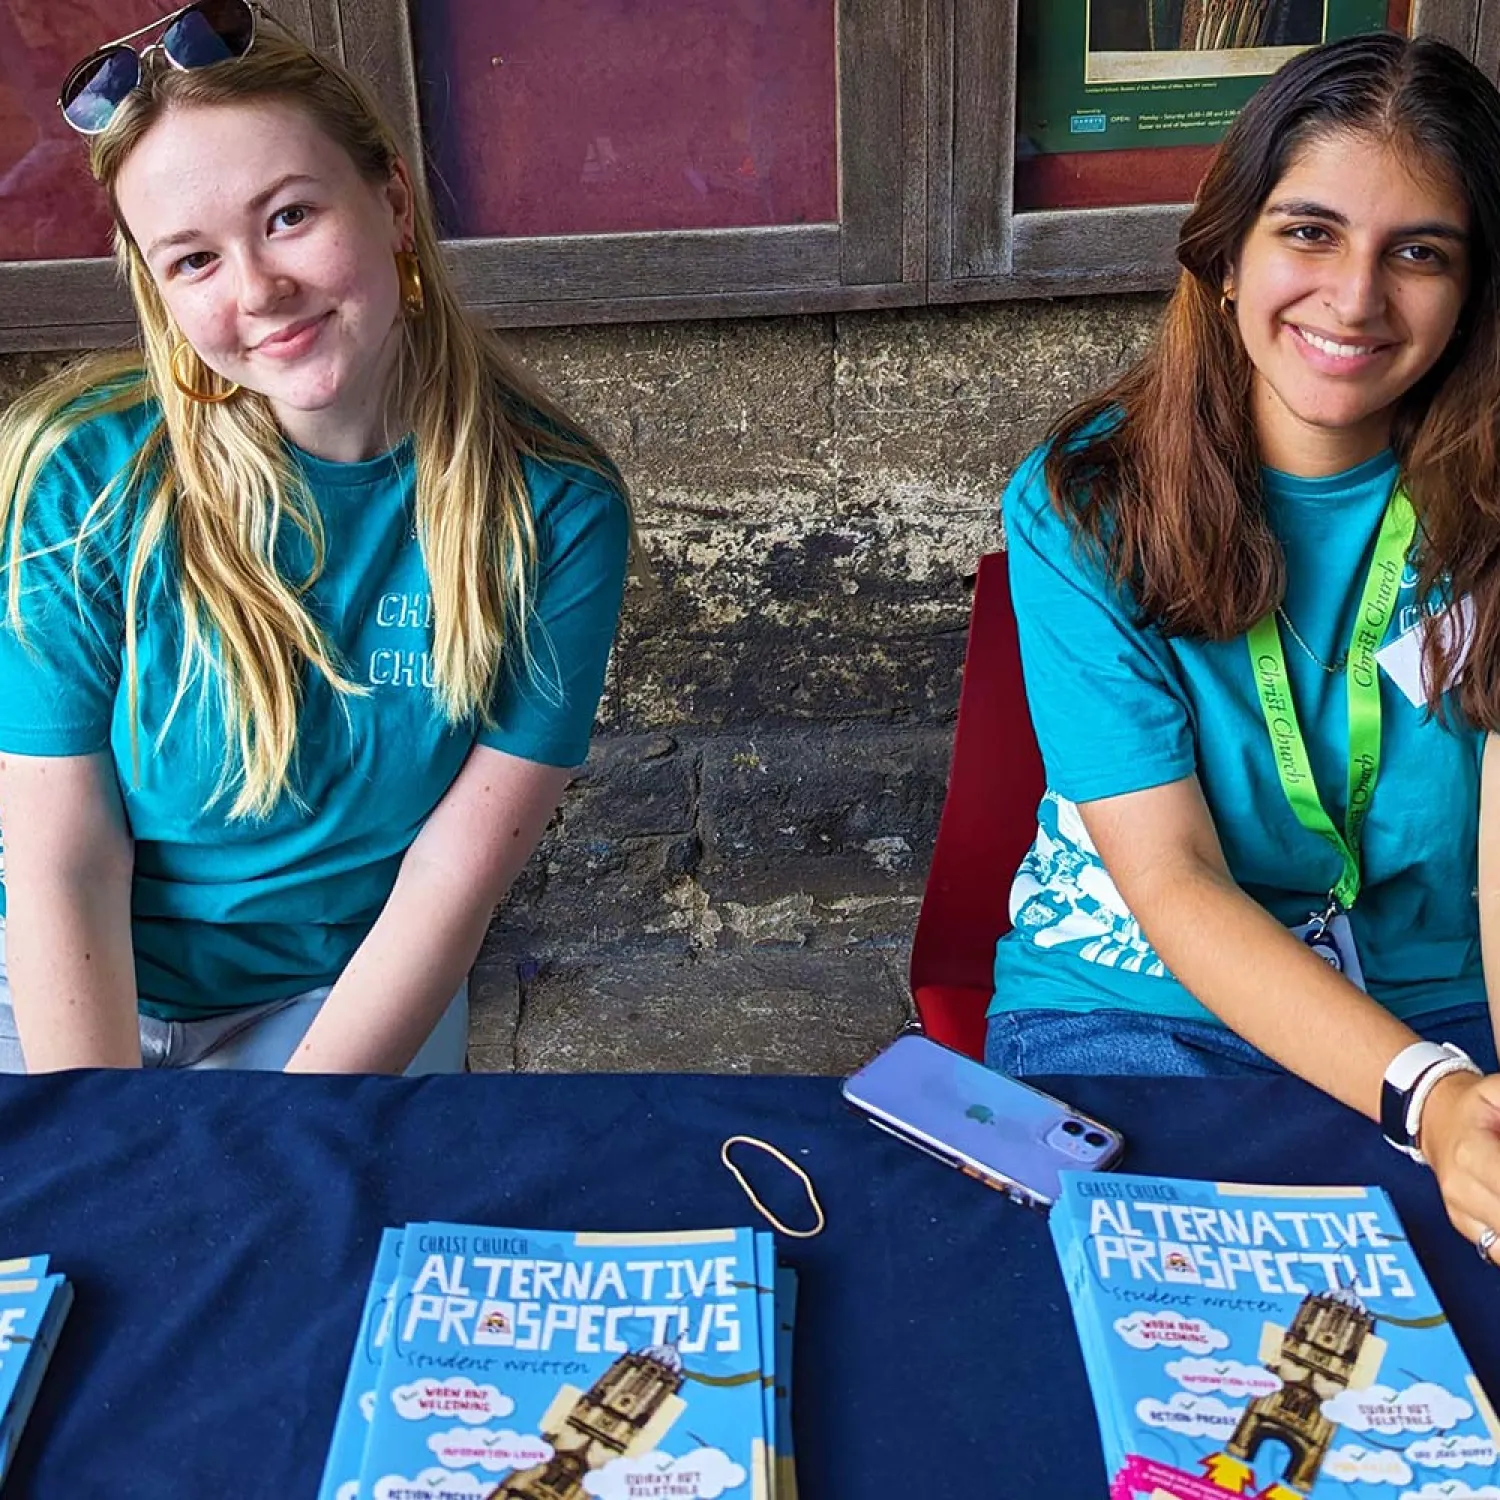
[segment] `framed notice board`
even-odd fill
[[[1437,35],[1483,62],[1481,0],[1000,0],[944,0],[933,65],[940,72],[929,229],[930,301],[1148,288],[1171,283],[1176,229],[1216,144],[1249,97],[1281,64],[1308,46],[1381,29]],[[1500,63],[1500,21],[1491,47]]]

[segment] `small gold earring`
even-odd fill
[[[181,340],[174,346],[169,363],[173,382],[180,393],[191,401],[201,404],[214,405],[227,401],[242,388],[237,382],[227,382],[224,389],[214,392],[204,392],[192,386],[181,368],[181,358],[186,353],[192,353],[192,346],[185,340]]]
[[[1234,302],[1227,290],[1221,293],[1218,305],[1220,314],[1227,318],[1233,316]]]
[[[395,251],[395,256],[402,309],[407,318],[418,318],[425,312],[425,293],[420,262],[415,252],[410,250]]]

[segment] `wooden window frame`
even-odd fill
[[[839,221],[834,223],[713,230],[452,240],[446,245],[464,302],[486,321],[511,326],[803,312],[920,304],[926,298],[926,0],[837,0],[838,52]],[[421,161],[416,70],[408,7],[422,0],[313,0],[318,35],[335,34],[342,57],[369,83],[401,132],[412,159]]]
[[[840,176],[839,223],[743,229],[452,240],[445,247],[465,301],[487,322],[510,326],[804,313],[1014,298],[1162,289],[1174,279],[1173,245],[1185,206],[1013,211],[1017,0],[837,0]],[[136,333],[129,302],[109,259],[0,262],[0,352],[101,346],[129,341]],[[422,0],[276,0],[277,13],[316,44],[343,57],[372,84],[418,170],[423,160],[409,6]],[[1415,30],[1442,36],[1473,56],[1492,78],[1500,74],[1500,0],[1413,0]]]
[[[505,326],[733,316],[918,305],[926,296],[927,0],[837,0],[838,46],[839,222],[827,224],[600,235],[455,239],[444,245],[462,296],[483,320]],[[108,259],[0,262],[1,351],[97,346],[128,341],[136,331],[128,300]],[[410,161],[422,170],[416,74],[409,6],[421,0],[275,0],[277,13],[316,44],[343,57],[371,86],[395,125]]]
[[[929,302],[938,303],[1164,289],[1176,279],[1175,240],[1188,205],[1182,203],[1136,207],[1016,211],[1013,207],[1018,0],[933,0],[930,31],[931,145],[929,160]],[[1414,0],[1413,31],[1442,37],[1479,61],[1492,78],[1500,67],[1500,0]]]

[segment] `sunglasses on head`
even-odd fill
[[[106,129],[120,105],[141,82],[143,59],[158,48],[174,68],[187,71],[242,57],[251,49],[256,33],[256,7],[251,0],[199,0],[103,46],[75,66],[64,81],[57,104],[69,126],[84,135],[98,135]],[[161,27],[159,39],[138,54],[131,41]]]

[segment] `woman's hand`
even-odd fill
[[[1418,1145],[1436,1175],[1451,1222],[1462,1235],[1476,1244],[1487,1227],[1500,1231],[1500,1074],[1480,1077],[1466,1071],[1445,1076],[1434,1088],[1423,1107]],[[1500,1246],[1490,1250],[1490,1259],[1500,1266]]]

